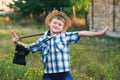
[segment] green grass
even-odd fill
[[[106,36],[101,36],[97,37],[81,37],[79,42],[70,46],[71,54],[71,71],[75,80],[119,80],[120,68],[120,38],[113,38]],[[43,72],[43,66],[40,60],[40,54],[38,53],[32,54],[30,53],[27,57],[26,62],[27,60],[27,65],[25,66],[23,66],[12,64],[13,57],[14,53],[15,45],[12,43],[10,35],[10,31],[15,31],[19,36],[32,35],[30,34],[43,33],[45,30],[44,25],[40,28],[38,29],[36,25],[32,25],[28,26],[23,26],[25,27],[19,26],[1,26],[0,29],[0,70],[0,80],[40,80],[42,76]],[[22,42],[29,43],[33,42],[39,37],[35,37],[33,38],[29,38],[21,40]]]

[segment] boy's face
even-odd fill
[[[63,31],[63,28],[65,24],[64,22],[56,18],[55,18],[51,19],[51,20],[48,25],[49,25],[50,29],[50,30],[52,33],[53,34]]]

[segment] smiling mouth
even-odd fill
[[[54,25],[54,29],[61,29],[59,28],[55,26]]]

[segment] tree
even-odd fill
[[[15,12],[21,13],[21,14],[24,18],[29,16],[30,14],[31,13],[32,13],[35,19],[35,20],[39,20],[36,18],[40,18],[38,16],[45,11],[47,13],[55,8],[59,10],[64,10],[66,12],[72,13],[72,9],[71,9],[74,4],[76,8],[76,13],[79,13],[84,14],[85,8],[87,3],[88,5],[89,1],[90,0],[13,0],[14,2],[14,4],[11,4],[10,7],[14,8]],[[64,8],[70,8],[65,10],[64,9]]]
[[[85,18],[85,12],[88,11],[89,13],[90,5],[90,0],[71,0],[72,5],[74,5],[76,9],[76,14],[81,14],[83,18],[84,16]]]
[[[66,0],[68,1],[64,0],[57,0],[57,3],[56,0],[14,0],[14,4],[11,4],[10,7],[13,7],[16,12],[18,12],[22,13],[23,17],[27,16],[31,13],[35,14],[39,14],[43,12],[44,11],[48,12],[49,11],[50,11],[54,8],[58,9],[59,11],[61,7],[70,7],[71,5],[71,0]]]
[[[23,17],[25,17],[29,15],[31,13],[35,14],[35,15],[43,12],[44,10],[44,5],[43,0],[14,0],[14,4],[11,4],[10,7],[14,8],[14,11],[17,12],[21,13]]]
[[[70,4],[71,0],[67,1],[69,0],[57,0],[57,3],[56,0],[13,0],[14,4],[10,4],[10,8],[11,6],[13,8],[15,12],[20,13],[21,13],[21,14],[24,18],[27,17],[28,17],[32,12],[33,16],[38,23],[39,19],[38,19],[40,14],[44,12],[45,11],[47,13],[52,10],[54,9],[52,8],[55,8],[59,10],[62,8],[60,7],[67,7],[71,6],[71,2]]]
[[[57,0],[57,3],[56,0],[44,0],[45,7],[46,11],[48,11],[53,9],[54,8],[58,10],[61,10],[61,7],[63,9],[65,7],[71,7],[71,0]],[[48,9],[49,10],[47,10],[47,9]]]

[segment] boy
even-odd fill
[[[44,33],[45,34],[33,43],[28,45],[23,43],[18,40],[18,36],[13,32],[11,32],[11,36],[14,43],[16,44],[20,44],[27,48],[33,53],[37,51],[41,51],[41,60],[44,65],[44,74],[42,78],[42,80],[72,80],[72,77],[70,73],[70,56],[69,45],[73,43],[75,43],[79,41],[79,37],[86,36],[97,36],[105,34],[108,28],[108,26],[105,27],[102,31],[96,32],[84,31],[66,32],[66,31],[70,25],[71,27],[71,21],[68,17],[67,15],[62,12],[60,12],[55,10],[48,14],[48,15],[45,20],[45,23],[47,27],[49,30]]]

